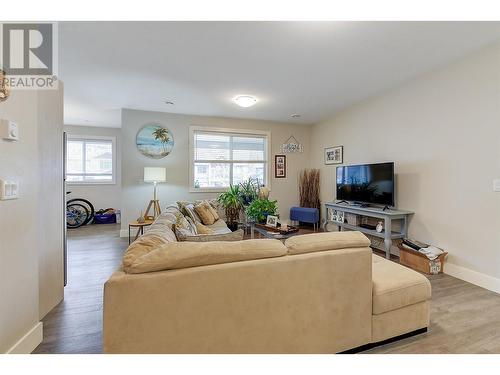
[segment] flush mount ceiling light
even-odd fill
[[[167,99],[164,103],[168,105],[174,105],[174,102],[168,100]]]
[[[237,95],[233,100],[238,106],[246,108],[255,105],[257,102],[257,98],[253,97],[255,96],[245,95]]]
[[[292,114],[291,117],[294,118],[299,118],[302,116],[299,114]]]

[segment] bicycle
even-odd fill
[[[95,211],[94,207],[91,202],[85,199],[79,198],[75,198],[67,201],[66,208],[66,216],[67,228],[73,229],[78,228],[84,225],[90,224],[94,217]],[[68,192],[65,194],[69,194],[72,192]]]

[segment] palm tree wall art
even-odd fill
[[[174,144],[173,135],[168,129],[158,124],[147,124],[137,134],[136,140],[137,150],[147,157],[155,159],[160,159],[169,155],[172,151]]]

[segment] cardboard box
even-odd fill
[[[444,252],[440,255],[435,260],[431,260],[427,258],[427,256],[415,250],[411,250],[406,248],[399,244],[398,246],[400,253],[400,264],[407,266],[417,271],[428,274],[436,274],[443,273],[444,269],[445,259],[448,253]]]

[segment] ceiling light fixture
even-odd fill
[[[257,102],[258,101],[256,97],[248,95],[237,95],[233,100],[238,106],[246,108],[255,105]]]
[[[299,114],[292,114],[291,117],[294,118],[299,118],[302,116]]]
[[[165,101],[165,104],[170,105],[174,105],[174,102],[170,101],[166,100],[168,101]]]

